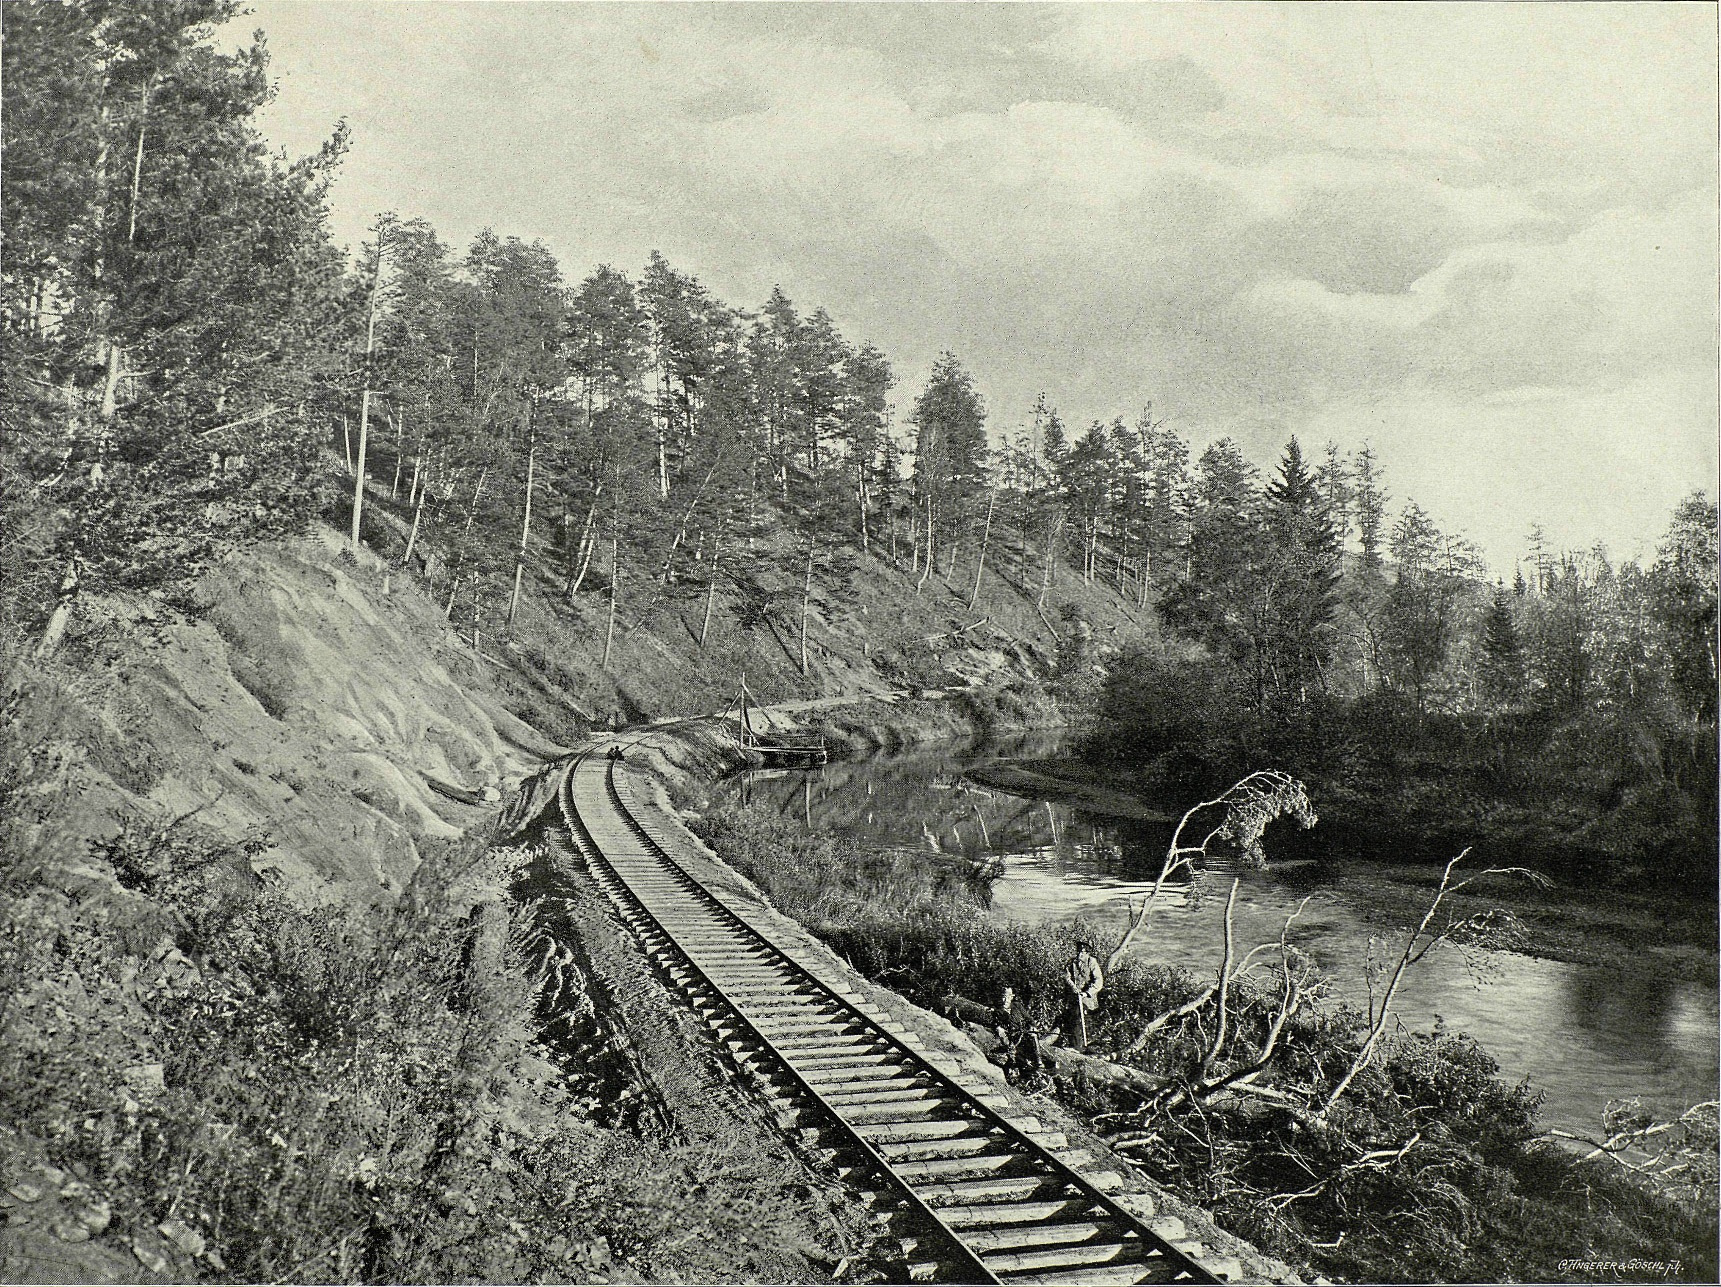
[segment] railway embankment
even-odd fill
[[[336,1276],[522,1281],[540,1273],[589,1281],[885,1279],[865,1210],[721,1073],[716,1056],[573,870],[545,917],[566,917],[564,952],[551,952],[527,906],[478,895],[503,878],[477,872],[482,859],[526,864],[502,884],[545,875],[514,829],[545,769],[592,725],[720,706],[738,666],[770,697],[806,700],[822,690],[860,701],[802,712],[845,747],[888,747],[963,735],[988,722],[1046,712],[1023,676],[1051,664],[1052,644],[966,637],[963,655],[919,656],[960,602],[879,582],[867,628],[831,634],[844,666],[816,655],[809,680],[727,644],[694,667],[692,645],[642,627],[615,675],[639,700],[567,685],[539,652],[566,637],[565,670],[597,673],[590,635],[563,622],[515,642],[452,636],[440,605],[371,556],[351,561],[328,529],[237,559],[174,603],[144,594],[95,600],[51,663],[8,654],[0,806],[11,1005],[1,1017],[0,1275],[96,1282]],[[679,800],[739,761],[710,727],[659,729],[639,752]],[[989,676],[1002,696],[886,700],[866,693]],[[882,630],[889,604],[908,604],[889,655],[921,658],[912,677],[886,672]],[[537,1042],[556,1016],[574,1057],[551,1061]],[[386,1102],[411,1106],[406,1118],[370,1112]]]
[[[867,978],[795,919],[780,912],[761,889],[712,850],[689,825],[689,802],[702,799],[714,777],[746,766],[747,760],[726,730],[712,721],[686,721],[619,739],[635,785],[634,799],[648,826],[671,839],[678,862],[722,900],[768,928],[771,940],[834,990],[860,996],[863,1008],[975,1094],[994,1098],[1004,1116],[1033,1121],[1063,1144],[1059,1156],[1171,1243],[1197,1259],[1212,1272],[1230,1281],[1301,1282],[1292,1268],[1218,1226],[1206,1212],[1178,1197],[1111,1149],[1082,1119],[1049,1095],[1026,1093],[1006,1080],[1004,1072],[970,1035],[946,1019]],[[849,736],[851,746],[902,746],[974,731],[959,707],[950,702],[898,698],[849,702],[815,712],[828,736]],[[548,803],[556,775],[545,772],[522,793],[529,809]]]

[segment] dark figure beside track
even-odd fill
[[[1065,977],[1067,1013],[1064,1035],[1065,1046],[1079,1052],[1085,1051],[1088,1039],[1087,1014],[1097,1007],[1099,995],[1104,985],[1104,974],[1094,954],[1091,941],[1083,940],[1078,943],[1077,953],[1068,967]]]

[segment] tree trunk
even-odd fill
[[[404,459],[404,415],[391,413],[396,429],[396,439],[395,448],[396,464],[391,486],[390,501],[398,500],[398,486],[403,471]]]
[[[372,391],[367,387],[362,391],[358,447],[356,460],[354,494],[352,508],[350,549],[356,560],[360,548],[360,534],[365,482],[369,408]]]
[[[808,637],[811,592],[814,562],[814,544],[809,542],[800,618],[799,664],[801,673],[804,677],[809,674]]]
[[[989,541],[989,535],[995,500],[995,493],[988,493],[988,505],[983,526],[983,536],[976,568],[975,577],[967,605],[969,612],[973,611],[980,590]]]
[[[683,545],[694,514],[714,475],[721,458],[720,451],[684,511],[675,536],[672,540],[661,574],[661,583],[666,586],[671,583],[675,555]]]
[[[364,386],[362,394],[358,452],[356,466],[351,533],[351,551],[356,560],[360,550],[360,535],[365,477],[365,461],[371,393],[371,365],[374,349],[375,331],[384,231],[379,223],[373,270],[373,277],[369,301],[364,359]]]
[[[578,592],[587,573],[595,546],[595,519],[597,508],[601,502],[602,484],[598,485],[583,527],[579,547],[575,554],[569,580],[564,592],[564,597],[571,601]]]
[[[107,358],[99,410],[100,419],[104,425],[112,421],[117,411],[117,388],[121,370],[122,347],[111,336],[107,342]]]
[[[419,531],[424,504],[424,491],[420,490],[414,510],[414,515],[406,548],[402,558],[402,568],[410,568],[410,561],[414,552]]]
[[[127,240],[128,247],[135,243],[141,178],[141,169],[144,153],[150,84],[146,83],[140,94],[138,134],[131,182]],[[122,347],[110,333],[107,338],[107,358],[99,414],[104,426],[112,421],[117,409],[117,388],[122,368]]]
[[[863,553],[870,553],[870,539],[868,517],[868,493],[864,464],[860,470],[860,476],[857,491],[857,501],[859,513],[859,524]]]
[[[1063,524],[1063,519],[1060,515],[1049,525],[1046,543],[1046,560],[1040,589],[1036,602],[1036,609],[1043,618],[1045,600],[1054,581],[1055,560],[1057,544],[1057,538]]]
[[[458,586],[458,578],[475,515],[476,508],[487,476],[487,466],[481,469],[474,490],[451,571],[451,583],[450,594],[445,610],[445,619],[451,619],[452,609]]]
[[[667,499],[669,492],[669,487],[667,471],[666,438],[665,429],[660,419],[656,431],[656,442],[658,477],[658,484],[660,499]]]
[[[930,496],[925,499],[925,531],[924,566],[919,580],[916,585],[916,593],[918,594],[932,574],[934,559],[934,527],[932,502]]]
[[[612,564],[610,593],[604,651],[601,663],[601,668],[608,669],[610,660],[616,616],[619,581],[619,532],[612,532]]]
[[[527,556],[535,473],[535,434],[529,437],[528,456],[528,467],[520,544],[518,549],[512,590],[506,622],[506,629],[511,639],[516,618],[523,579],[523,571]]]
[[[713,543],[713,550],[710,571],[708,589],[699,639],[699,648],[703,651],[710,627],[716,590],[719,559],[721,544],[721,531],[717,539]]]
[[[57,649],[62,641],[70,620],[78,590],[79,582],[76,557],[69,560],[59,588],[55,607],[36,650],[36,657],[49,658]]]

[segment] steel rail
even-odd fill
[[[823,1017],[865,1043],[926,1084],[959,1115],[947,1120],[970,1119],[993,1135],[1036,1174],[1073,1193],[1064,1200],[1118,1228],[1117,1247],[1139,1247],[1142,1274],[1158,1270],[1157,1281],[1210,1283],[1220,1281],[1009,1119],[843,997],[745,921],[689,872],[647,828],[624,796],[614,759],[604,771],[605,802],[645,852],[700,911],[713,918],[743,946],[765,953],[757,962],[789,976],[783,991],[812,997],[828,1014]],[[789,1083],[824,1115],[828,1116],[918,1213],[957,1250],[957,1257],[978,1273],[973,1282],[1000,1282],[980,1251],[972,1247],[850,1121],[800,1072],[793,1054],[780,1048],[694,957],[611,860],[574,803],[574,778],[594,753],[589,750],[570,762],[557,795],[569,832],[595,870],[600,867],[673,954],[682,970],[712,996],[714,1006],[763,1049]],[[1079,1250],[1080,1243],[1046,1244],[1048,1254],[1061,1246]]]
[[[769,1039],[706,973],[642,901],[633,899],[638,914],[653,925],[682,968],[699,980],[715,1001],[727,1011],[775,1061],[779,1071],[785,1072],[800,1092],[819,1106],[825,1114],[842,1126],[848,1126],[832,1104],[804,1078],[791,1060]],[[998,1280],[977,1255],[893,1169],[870,1142],[849,1131],[853,1143],[859,1146],[883,1178],[889,1182],[932,1227],[942,1232],[958,1259],[968,1261],[977,1274],[973,1282],[998,1284]],[[585,754],[565,775],[562,794],[562,812],[572,835],[585,830],[590,850],[585,857],[602,864],[616,883],[631,893],[630,887],[580,821],[571,801],[571,780]],[[616,796],[623,818],[637,828],[637,821]],[[607,773],[609,789],[614,793],[614,766],[612,761]],[[693,878],[672,863],[685,881]],[[700,892],[710,893],[693,882]]]

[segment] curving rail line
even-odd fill
[[[775,946],[688,873],[642,823],[616,763],[588,752],[569,765],[558,798],[570,836],[597,880],[647,950],[741,1064],[751,1068],[805,1119],[831,1124],[899,1195],[928,1238],[915,1241],[936,1259],[921,1271],[962,1282],[1018,1284],[1116,1284],[1219,1281],[1064,1162],[1026,1130],[951,1078]]]

